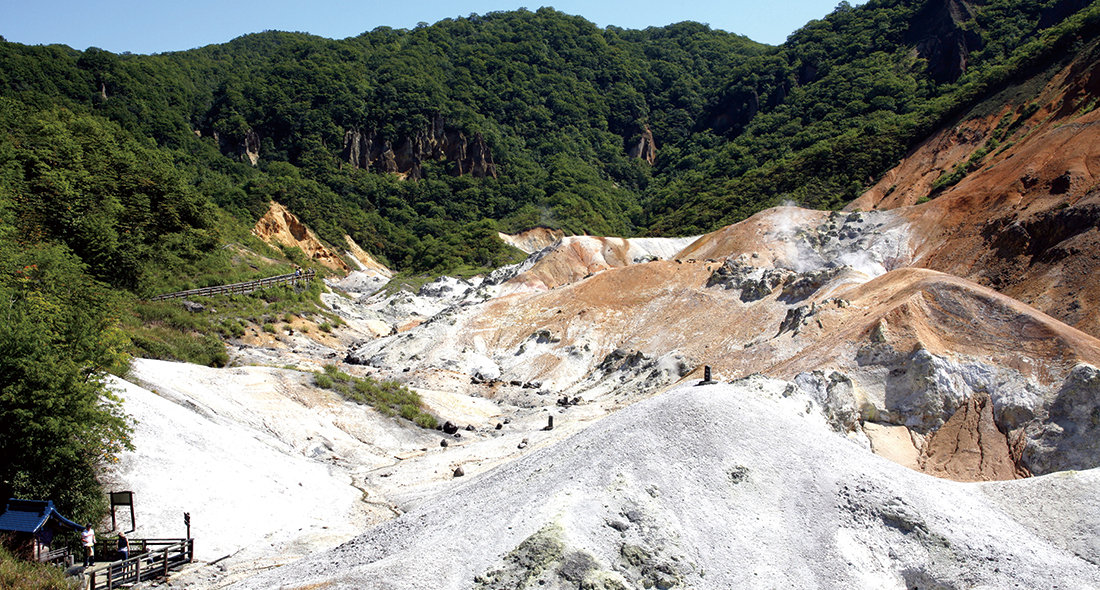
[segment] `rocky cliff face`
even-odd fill
[[[249,129],[240,143],[233,142],[223,139],[217,131],[209,130],[207,132],[214,140],[218,145],[222,153],[230,154],[242,161],[250,164],[255,167],[258,163],[260,154],[261,142],[259,135],[253,130]],[[200,138],[204,136],[204,131],[200,129],[195,129],[194,132],[196,136]]]
[[[452,174],[457,176],[467,174],[477,177],[497,177],[496,167],[489,147],[479,132],[469,139],[461,132],[446,127],[443,116],[436,116],[428,128],[400,141],[396,146],[388,139],[380,138],[376,132],[353,129],[346,130],[342,155],[343,160],[353,167],[364,169],[373,168],[380,171],[400,174],[411,180],[423,178],[422,162],[429,160],[453,162]]]
[[[345,271],[349,270],[346,264],[337,253],[330,250],[321,243],[309,228],[283,206],[273,201],[269,210],[256,224],[252,233],[266,242],[299,248],[310,258],[331,269]]]
[[[967,69],[970,53],[982,47],[981,36],[963,27],[964,23],[974,17],[978,7],[985,3],[980,0],[937,0],[928,3],[923,11],[912,21],[915,23],[908,33],[908,43],[914,46],[915,56],[928,61],[927,72],[936,82],[947,83],[957,80]]]
[[[636,142],[630,146],[627,152],[629,157],[641,159],[652,166],[656,161],[656,156],[657,146],[651,129],[646,125],[638,132]]]

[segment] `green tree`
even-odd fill
[[[0,480],[11,486],[15,496],[54,500],[63,512],[81,520],[96,520],[105,513],[105,501],[97,477],[104,466],[115,460],[119,452],[130,447],[130,428],[119,399],[107,388],[107,372],[125,372],[128,358],[123,352],[128,342],[117,327],[114,299],[107,287],[88,278],[85,267],[65,247],[52,245],[24,246],[13,241],[10,228],[4,228],[0,241],[0,419]]]

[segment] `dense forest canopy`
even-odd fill
[[[0,435],[4,483],[23,493],[53,497],[80,516],[95,512],[94,469],[127,444],[127,426],[109,397],[103,397],[102,371],[118,367],[127,338],[118,331],[119,297],[137,298],[224,280],[240,263],[226,245],[242,240],[273,199],[285,205],[330,243],[342,245],[345,234],[396,269],[416,273],[487,269],[516,259],[495,234],[540,226],[599,235],[691,235],[715,229],[787,200],[823,209],[842,206],[893,166],[909,148],[968,105],[1013,79],[1057,63],[1100,31],[1100,3],[1083,0],[871,0],[856,8],[842,1],[828,17],[808,23],[777,48],[691,22],[641,30],[604,27],[546,8],[460,17],[404,31],[381,27],[343,41],[275,30],[189,51],[151,55],[115,54],[102,50],[0,43],[0,293],[9,318],[0,329],[2,422],[32,421]],[[80,484],[71,497],[60,496],[68,472]]]
[[[336,41],[298,33],[269,31],[190,51],[153,55],[118,55],[99,50],[0,43],[0,94],[33,109],[63,109],[109,120],[134,137],[151,139],[198,196],[247,222],[262,214],[271,198],[283,202],[333,244],[348,235],[396,268],[420,271],[497,265],[509,257],[487,229],[513,231],[544,224],[570,233],[684,235],[712,230],[785,200],[821,207],[841,206],[892,165],[920,137],[988,85],[998,83],[1033,54],[1054,51],[1060,38],[1091,31],[1094,8],[1079,0],[991,0],[987,2],[876,0],[855,8],[842,1],[828,17],[808,23],[777,48],[691,22],[638,31],[604,27],[547,8],[472,15],[404,31],[381,27],[352,38]],[[348,144],[351,132],[369,138],[375,151],[396,155],[396,165],[376,156],[353,163]],[[490,174],[465,174],[454,143],[463,149],[485,148]],[[445,137],[451,144],[425,148],[425,141]]]

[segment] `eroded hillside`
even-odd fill
[[[291,457],[325,465],[333,482],[319,489],[335,518],[385,521],[350,542],[240,583],[240,587],[389,585],[395,587],[506,588],[528,579],[552,588],[678,586],[716,583],[761,587],[789,575],[827,587],[907,587],[995,580],[1032,586],[1100,579],[1091,506],[1100,451],[1093,416],[1100,404],[1100,341],[991,288],[917,265],[915,228],[903,210],[833,213],[787,208],[769,210],[718,232],[685,240],[560,239],[522,264],[471,280],[443,278],[413,292],[375,293],[376,279],[359,272],[333,284],[362,290],[324,299],[361,340],[347,348],[294,345],[276,353],[239,343],[233,362],[338,364],[348,371],[398,379],[421,392],[429,409],[454,426],[454,434],[418,432],[370,418],[368,434],[331,395],[319,395],[307,380],[281,373],[276,391],[243,390],[211,373],[198,388],[149,364],[140,374],[146,388],[170,378],[171,398],[205,397],[196,411],[211,422],[239,421]],[[349,539],[347,526],[330,530],[313,525],[296,533],[261,527],[263,541],[238,548],[219,573],[199,567],[178,578],[178,584],[211,588]],[[266,474],[284,502],[296,497],[273,458]],[[1039,521],[1018,508],[1020,502],[1044,505],[1061,516]],[[135,458],[129,478],[155,477],[156,468]],[[1017,480],[1025,481],[963,488],[949,481]],[[363,490],[364,507],[346,500],[348,486]],[[234,370],[233,383],[259,377],[248,368]],[[292,522],[309,522],[311,512],[294,512]],[[226,525],[256,527],[231,514]],[[285,408],[289,396],[301,409]]]
[[[991,287],[1095,336],[1100,335],[1100,312],[1093,303],[1100,294],[1100,284],[1092,278],[1098,269],[1100,244],[1100,113],[1095,110],[1100,93],[1099,47],[1094,43],[1075,59],[1028,80],[1018,80],[928,138],[868,192],[847,207],[848,211],[897,209],[914,227],[913,250],[917,265],[969,279]]]

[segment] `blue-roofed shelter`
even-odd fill
[[[16,555],[25,559],[42,560],[49,551],[54,539],[59,533],[84,530],[83,526],[66,518],[58,512],[51,501],[12,499],[8,500],[0,517],[0,534],[5,538],[4,543]]]

